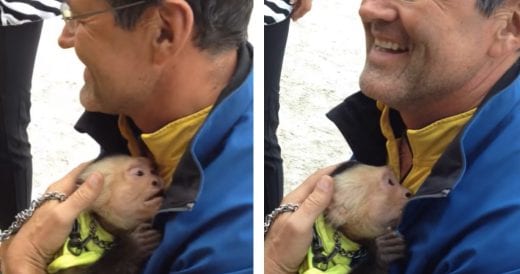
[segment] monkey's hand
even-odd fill
[[[162,236],[159,231],[153,229],[150,223],[142,223],[129,235],[133,243],[134,247],[136,251],[137,260],[143,261],[148,258],[157,247],[161,240]]]
[[[406,244],[404,239],[402,235],[397,231],[389,231],[389,232],[380,236],[375,239],[375,246],[376,252],[375,257],[377,268],[386,272],[390,263],[406,256]]]
[[[126,235],[119,236],[118,242],[113,248],[109,250],[94,264],[84,273],[90,274],[134,274],[141,273],[140,270],[145,261],[159,244],[162,236],[159,232],[153,229],[149,223],[142,223],[134,231]]]

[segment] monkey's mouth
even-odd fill
[[[400,222],[400,218],[395,218],[391,220],[388,223],[388,227],[392,227],[390,228],[395,229],[399,226]]]
[[[158,191],[149,197],[146,201],[151,201],[155,199],[159,199],[157,198],[163,199],[165,194],[163,190],[159,190],[161,191]]]

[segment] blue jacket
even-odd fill
[[[244,45],[239,51],[239,59],[236,71],[229,85],[222,92],[214,107],[191,142],[189,147],[183,156],[174,174],[161,209],[154,219],[154,226],[163,231],[163,239],[145,266],[143,273],[157,274],[164,273],[252,273],[253,259],[253,135],[253,92],[252,47]],[[76,126],[78,130],[89,133],[101,145],[103,154],[127,152],[125,140],[121,137],[117,128],[117,117],[96,113],[85,113]]]
[[[494,86],[471,120],[450,145],[433,168],[431,174],[405,208],[402,222],[399,229],[408,243],[408,258],[392,265],[391,273],[421,274],[426,273],[465,273],[469,274],[508,273],[520,273],[520,233],[517,232],[520,226],[520,66],[517,62]],[[378,136],[369,141],[363,141],[356,129],[363,135],[376,129],[374,125],[379,125],[378,121],[356,121],[352,122],[353,128],[344,128],[365,110],[372,116],[377,116],[374,102],[360,94],[356,94],[331,111],[327,116],[336,122],[353,148],[355,156],[376,164],[385,160],[386,151],[380,141],[384,141]],[[402,127],[402,122],[394,115],[393,127]],[[376,153],[374,157],[359,155],[370,151]],[[370,123],[366,130],[361,129],[364,122]],[[353,113],[344,107],[352,107]]]

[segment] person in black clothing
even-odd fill
[[[32,182],[32,159],[27,130],[30,120],[30,92],[34,63],[42,25],[42,21],[16,26],[6,26],[0,27],[0,148],[0,166],[1,182],[0,207],[3,211],[0,215],[0,228],[5,229],[11,224],[17,212],[28,207],[31,196]]]
[[[30,120],[30,109],[31,103],[30,99],[32,76],[38,44],[43,23],[43,19],[59,15],[60,0],[52,0],[43,2],[37,1],[21,1],[15,0],[8,1],[0,0],[0,185],[2,189],[0,193],[0,229],[5,229],[9,227],[18,212],[28,207],[31,198],[32,184],[32,161],[31,150],[27,130]]]
[[[278,114],[280,106],[279,102],[280,82],[283,61],[290,23],[290,19],[297,20],[307,13],[311,8],[312,0],[300,0],[296,1],[292,4],[287,0],[287,6],[278,6],[280,1],[274,1],[264,0],[265,10],[271,12],[271,14],[264,14],[264,121],[264,215],[269,214],[272,210],[278,206],[283,196],[283,168],[281,155],[281,151],[276,133],[279,123],[279,119]]]

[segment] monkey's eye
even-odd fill
[[[389,179],[388,182],[389,185],[393,186],[394,184],[394,182],[393,181]]]
[[[141,177],[145,175],[145,171],[141,168],[135,167],[130,170],[130,174],[133,174],[131,175]]]

